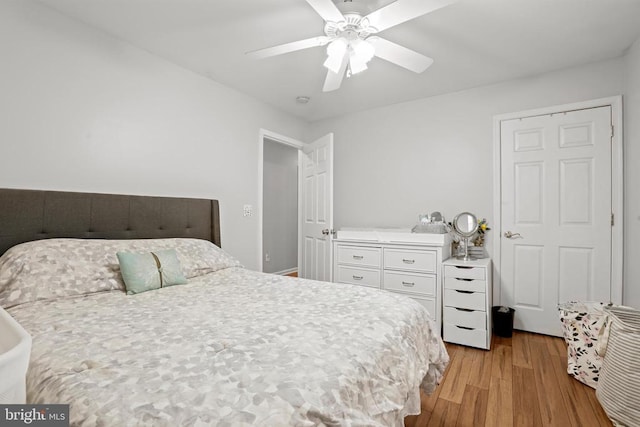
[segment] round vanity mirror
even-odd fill
[[[478,222],[476,216],[468,212],[463,212],[455,217],[453,223],[455,230],[460,236],[465,237],[471,237],[477,232],[478,228]]]
[[[464,238],[465,248],[465,252],[464,256],[459,256],[458,259],[467,260],[471,260],[476,259],[469,256],[468,252],[469,240],[478,230],[478,221],[476,216],[471,213],[467,212],[463,212],[455,217],[452,224],[455,231],[459,235]]]

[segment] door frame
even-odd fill
[[[612,209],[615,220],[612,229],[611,264],[611,301],[615,304],[623,304],[623,240],[624,212],[623,191],[624,187],[623,166],[623,109],[622,95],[610,97],[517,112],[497,115],[493,117],[494,162],[493,167],[493,215],[495,224],[492,242],[493,246],[494,283],[493,290],[493,300],[496,305],[501,304],[501,239],[502,235],[501,224],[501,207],[502,203],[501,188],[501,122],[514,119],[554,114],[600,107],[611,107],[613,131],[612,143]]]
[[[297,214],[298,222],[298,233],[300,233],[300,197],[301,193],[300,180],[300,164],[301,158],[300,151],[306,145],[302,142],[266,129],[260,128],[259,132],[258,151],[258,197],[256,210],[258,219],[258,236],[257,240],[258,246],[258,268],[261,273],[263,270],[263,231],[264,180],[263,174],[264,172],[264,140],[266,139],[292,147],[298,150],[298,210]],[[298,237],[298,265],[300,257],[300,246]]]

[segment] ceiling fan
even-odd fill
[[[338,6],[332,0],[305,0],[325,21],[324,36],[320,36],[253,51],[247,53],[251,58],[266,58],[314,47],[327,46],[327,58],[324,65],[328,70],[323,89],[324,93],[336,90],[341,86],[345,74],[349,77],[367,69],[367,63],[375,56],[417,73],[423,72],[433,63],[433,59],[380,37],[375,34],[453,3],[457,0],[399,0],[367,14],[366,5],[363,1],[341,0]]]

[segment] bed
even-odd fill
[[[32,336],[32,352],[27,378],[28,403],[69,403],[71,426],[204,425],[387,426],[403,424],[404,416],[420,413],[420,389],[431,393],[441,378],[449,358],[433,321],[422,305],[400,295],[367,288],[271,275],[248,270],[221,248],[218,201],[21,190],[0,190],[0,274],[0,303]],[[125,292],[116,252],[142,253],[169,249],[176,253],[188,283],[130,295]]]

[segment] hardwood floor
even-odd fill
[[[566,345],[562,339],[514,330],[513,338],[494,337],[490,351],[450,344],[446,344],[451,359],[442,382],[431,396],[421,395],[422,414],[405,418],[405,427],[460,426],[497,426],[501,427],[516,426],[570,426],[583,427],[612,425],[596,398],[595,391],[569,376],[566,371],[567,365]]]

